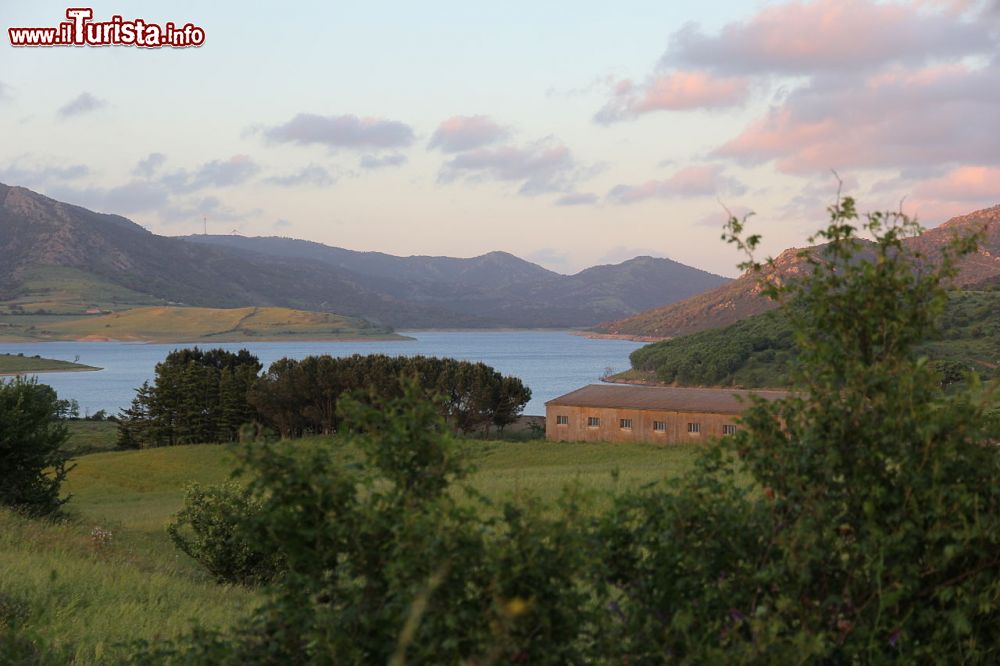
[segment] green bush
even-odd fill
[[[742,430],[703,460],[700,473],[679,494],[622,501],[625,534],[617,537],[622,552],[611,560],[617,578],[639,584],[625,599],[625,637],[652,623],[640,648],[691,660],[873,662],[899,659],[909,662],[953,660],[964,663],[993,663],[1000,651],[1000,456],[989,440],[987,412],[996,400],[971,377],[970,388],[945,394],[940,376],[913,348],[930,335],[948,299],[943,285],[954,275],[957,259],[974,248],[974,239],[956,239],[936,265],[902,252],[901,239],[920,230],[909,219],[897,214],[870,214],[862,225],[874,243],[858,240],[853,200],[845,199],[832,208],[832,224],[820,234],[822,250],[806,259],[805,277],[792,283],[765,285],[771,296],[796,307],[783,309],[795,336],[799,362],[793,398],[772,403],[758,402],[744,415]],[[741,239],[741,223],[731,221],[732,238],[751,251],[756,239]]]
[[[341,402],[340,413],[364,459],[356,466],[343,466],[328,445],[254,444],[242,449],[243,465],[251,480],[249,488],[259,507],[246,515],[241,539],[278,552],[285,567],[270,588],[269,600],[242,629],[228,636],[201,632],[174,646],[148,646],[142,652],[147,662],[218,663],[397,663],[450,663],[503,660],[548,664],[580,662],[592,647],[594,623],[586,620],[598,607],[587,580],[595,554],[588,541],[585,514],[571,495],[558,511],[533,503],[492,507],[474,493],[462,493],[454,486],[469,472],[435,403],[428,402],[416,382],[407,381],[399,398],[368,404],[349,399]]]
[[[60,401],[53,389],[32,379],[17,377],[11,382],[0,380],[0,504],[13,507],[32,515],[50,514],[58,510],[69,498],[60,498],[60,488],[69,470],[67,454],[61,449],[68,437],[66,426],[59,422]]]
[[[258,585],[275,577],[280,565],[275,551],[250,540],[243,529],[244,522],[255,518],[261,509],[261,503],[252,497],[246,489],[232,482],[219,486],[206,488],[194,483],[186,489],[184,506],[167,529],[169,536],[178,548],[197,561],[219,582],[246,585]]]

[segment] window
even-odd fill
[[[588,427],[595,428],[600,426],[600,418],[596,417],[588,417],[587,424]]]
[[[688,433],[695,434],[700,434],[700,423],[687,423],[687,429]]]
[[[724,424],[722,429],[723,435],[735,435],[737,428],[735,424]]]
[[[557,415],[556,420],[556,425],[565,426],[569,424],[569,420],[567,415]]]
[[[666,421],[653,421],[653,431],[657,432],[666,433]]]
[[[632,419],[626,419],[622,418],[624,419],[620,419],[620,429],[631,430],[632,428]]]

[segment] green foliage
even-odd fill
[[[175,546],[198,562],[219,582],[252,586],[269,581],[276,573],[280,566],[277,556],[247,538],[241,527],[244,521],[254,519],[261,509],[261,503],[252,497],[246,489],[233,482],[208,488],[193,483],[186,490],[184,507],[166,529]]]
[[[245,448],[242,455],[253,495],[263,506],[244,521],[249,539],[279,549],[285,566],[267,602],[245,627],[228,636],[201,633],[173,646],[153,646],[144,653],[148,663],[283,663],[309,661],[320,663],[438,663],[510,661],[545,664],[579,663],[595,641],[591,616],[599,611],[587,581],[587,571],[593,568],[593,550],[588,548],[586,522],[577,499],[569,496],[557,513],[538,504],[504,505],[494,510],[475,492],[460,502],[449,488],[469,472],[436,405],[426,400],[422,388],[413,379],[404,381],[400,397],[369,404],[349,398],[340,408],[355,445],[365,454],[361,465],[344,467],[328,447],[257,444]]]
[[[720,329],[714,329],[644,346],[632,352],[630,358],[633,369],[654,372],[658,380],[665,383],[692,386],[716,386],[731,385],[754,388],[785,386],[788,380],[789,365],[794,357],[795,345],[791,329],[781,312],[771,311]]]
[[[691,386],[735,386],[754,388],[786,386],[791,379],[797,349],[790,323],[785,312],[771,311],[720,329],[714,329],[644,346],[634,351],[630,356],[633,369],[654,373],[659,381]],[[947,305],[926,340],[914,346],[913,353],[930,357],[946,385],[963,382],[967,373],[974,369],[981,377],[990,378],[1000,374],[1000,291],[988,292],[954,292],[949,295]]]
[[[341,395],[350,392],[365,396],[366,400],[387,399],[401,395],[400,376],[415,377],[426,395],[438,401],[440,412],[453,428],[463,433],[486,431],[492,426],[501,429],[515,420],[531,396],[530,390],[516,377],[505,377],[486,364],[431,357],[391,357],[384,355],[356,355],[340,358],[325,356],[310,356],[302,360],[282,359],[273,363],[263,377],[252,388],[249,399],[262,418],[279,431],[284,438],[337,432],[341,421],[336,406]]]
[[[258,359],[245,349],[235,353],[220,349],[203,351],[196,347],[172,352],[156,366],[154,384],[144,383],[137,391],[131,406],[120,414],[119,448],[139,448],[180,444],[233,441],[238,437],[240,426],[255,419],[255,412],[247,401],[247,394],[262,367]]]
[[[66,428],[58,421],[60,405],[54,389],[33,379],[17,378],[10,382],[0,381],[0,503],[36,515],[54,513],[67,499],[60,497],[60,487],[68,472],[68,455],[61,449],[68,436]]]

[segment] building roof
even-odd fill
[[[548,401],[545,405],[647,410],[736,414],[742,413],[750,404],[749,396],[754,395],[767,400],[779,400],[789,395],[786,391],[770,390],[744,390],[720,388],[690,388],[611,384],[589,385]]]

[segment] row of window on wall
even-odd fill
[[[689,422],[687,425],[687,432],[693,434],[700,434],[701,424],[696,422]],[[633,426],[632,419],[627,418],[623,418],[619,420],[619,428],[625,430],[631,430]],[[666,432],[666,421],[653,421],[653,432]],[[722,429],[724,435],[732,435],[736,433],[736,424],[723,424]],[[599,427],[601,421],[599,417],[588,417],[587,422],[587,427]],[[556,425],[569,425],[569,417],[566,415],[556,415]]]

